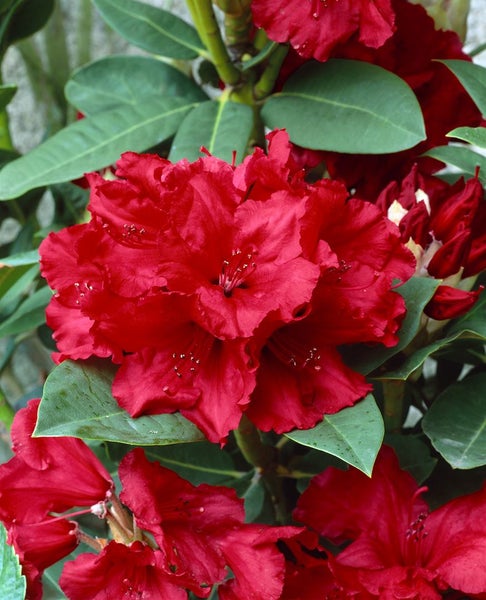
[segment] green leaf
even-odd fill
[[[54,0],[20,0],[15,2],[11,2],[7,14],[1,16],[0,35],[0,42],[2,50],[5,51],[8,46],[22,39],[30,36],[42,28],[47,22],[54,8]]]
[[[463,146],[447,145],[449,146],[439,146],[427,151],[423,156],[429,156],[454,166],[458,168],[468,175],[474,176],[479,166],[479,179],[486,185],[486,157],[473,151],[469,147]]]
[[[446,137],[449,137],[459,139],[472,144],[481,148],[486,148],[486,127],[458,127],[449,132]]]
[[[474,63],[465,60],[449,59],[439,61],[448,67],[459,80],[476,104],[483,115],[486,115],[486,68]]]
[[[4,526],[0,522],[0,587],[2,600],[24,600],[26,591],[26,582],[25,578],[22,574],[19,560],[12,546],[7,543],[7,534]]]
[[[372,471],[375,460],[383,439],[384,433],[383,419],[372,395],[370,393],[366,398],[351,407],[344,409],[334,415],[325,415],[323,421],[311,430],[296,430],[285,435],[297,443],[323,451],[339,458],[370,476]]]
[[[453,468],[470,469],[486,465],[486,405],[485,401],[486,379],[486,373],[480,373],[471,376],[451,386],[439,395],[423,419],[423,429],[435,448]]]
[[[419,484],[423,483],[431,474],[437,464],[438,460],[432,457],[428,445],[418,437],[414,435],[390,434],[385,435],[385,444],[392,446],[398,456],[401,468],[408,471]]]
[[[402,79],[380,67],[361,61],[333,59],[323,64],[311,62],[304,65],[288,79],[281,93],[270,96],[263,108],[262,115],[265,125],[271,128],[286,128],[292,142],[307,148],[352,153],[374,154],[396,152],[414,146],[426,137],[421,109],[413,92]]]
[[[419,329],[424,308],[434,294],[440,284],[440,280],[422,277],[414,277],[396,289],[405,300],[407,309],[407,313],[399,332],[399,343],[393,347],[378,346],[371,348],[359,345],[344,350],[345,362],[354,370],[366,375],[373,371],[409,345],[417,333]]]
[[[126,104],[135,105],[152,96],[169,97],[182,97],[192,102],[205,101],[207,97],[198,85],[177,69],[154,58],[139,56],[110,56],[94,62],[76,71],[66,85],[65,92],[67,100],[85,115],[91,115]]]
[[[45,310],[48,303],[52,296],[52,292],[48,287],[44,286],[35,292],[22,302],[15,312],[7,319],[0,324],[0,337],[4,337],[10,335],[16,335],[23,332],[30,331],[34,329],[45,322]]]
[[[192,59],[207,53],[195,29],[180,18],[168,11],[133,0],[92,0],[105,21],[120,35],[134,45],[154,54],[177,59]]]
[[[17,90],[17,85],[2,85],[0,88],[0,110],[3,110],[9,103],[13,97]]]
[[[11,255],[6,257],[0,258],[0,268],[4,266],[8,266],[12,267],[19,266],[31,266],[37,264],[39,261],[39,255],[37,250],[33,250]]]
[[[170,98],[152,97],[135,105],[125,105],[76,122],[63,129],[26,155],[7,164],[0,172],[0,199],[4,200],[17,197],[29,190],[49,184],[72,180],[81,177],[87,172],[95,171],[113,164],[119,157],[122,152],[129,150],[137,152],[143,151],[157,144],[173,135],[185,115],[194,105],[181,98]]]
[[[0,317],[4,318],[12,313],[19,304],[23,297],[28,291],[31,285],[38,275],[39,270],[38,265],[21,265],[13,267],[4,267],[0,269]]]
[[[226,100],[205,102],[196,107],[187,115],[177,132],[172,145],[169,157],[173,162],[184,158],[193,161],[200,157],[200,147],[204,146],[211,154],[229,162],[232,162],[232,154],[235,150],[240,162],[245,157],[248,142],[252,127],[253,113],[250,107],[246,105]]]
[[[161,445],[203,440],[204,436],[194,425],[178,414],[168,414],[152,416],[143,416],[133,420],[117,403],[110,392],[114,373],[110,365],[102,361],[78,362],[65,361],[55,368],[46,380],[34,436],[72,436],[87,440],[110,441],[133,445]]]
[[[241,478],[247,473],[236,471],[231,456],[216,445],[206,441],[155,447],[144,450],[148,459],[158,461],[164,466],[175,471],[182,477],[188,480],[195,485],[202,483],[209,483],[213,485],[226,485],[232,480]]]

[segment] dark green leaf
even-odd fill
[[[178,414],[170,414],[132,418],[118,405],[111,393],[113,370],[108,363],[65,361],[55,368],[47,378],[39,410],[38,422],[34,434],[36,436],[71,436],[89,440],[103,440],[135,445],[161,445],[203,440],[204,436],[194,425]]]
[[[0,268],[0,317],[4,318],[12,313],[16,308],[24,296],[28,291],[31,285],[36,278],[39,270],[37,265],[20,265],[13,267],[6,267]]]
[[[124,104],[134,105],[152,96],[170,97],[182,97],[192,102],[204,101],[208,98],[197,85],[179,70],[165,63],[150,57],[134,56],[110,56],[92,63],[76,71],[66,85],[65,92],[68,101],[80,111],[86,115],[90,115],[117,107]]]
[[[325,415],[323,421],[311,430],[296,430],[285,435],[297,443],[314,448],[333,455],[339,458],[370,476],[372,471],[375,460],[383,439],[384,432],[383,419],[372,395],[370,393],[365,399],[352,406],[332,415]]]
[[[182,119],[194,105],[181,98],[170,98],[152,97],[135,105],[127,105],[100,113],[72,124],[56,134],[26,155],[6,165],[0,172],[0,199],[4,200],[17,197],[27,191],[44,185],[72,180],[82,176],[87,172],[95,171],[110,165],[118,159],[121,153],[128,150],[140,152],[157,144],[174,134]]]
[[[0,110],[3,110],[9,103],[15,94],[17,89],[17,85],[2,85],[0,88]]]
[[[478,167],[480,168],[479,175],[479,179],[486,185],[486,157],[475,152],[466,146],[456,146],[451,145],[447,146],[439,146],[427,151],[423,156],[429,156],[451,165],[455,166],[470,176],[474,176]]]
[[[453,322],[448,331],[449,334],[454,334],[458,332],[471,332],[481,337],[486,340],[486,294],[483,292],[473,307],[463,316]]]
[[[390,358],[408,346],[418,332],[420,326],[424,308],[431,298],[441,281],[432,278],[414,277],[395,290],[402,295],[406,302],[407,312],[399,333],[399,341],[396,346],[389,348],[378,346],[372,348],[361,346],[356,346],[344,352],[347,364],[360,373],[368,374],[383,364]]]
[[[479,147],[482,148],[486,148],[486,127],[459,127],[454,129],[447,134],[447,138],[448,137],[459,139]]]
[[[486,465],[486,405],[485,401],[486,379],[486,373],[480,373],[469,377],[447,388],[436,400],[423,419],[423,429],[436,449],[453,468],[469,469]]]
[[[22,574],[18,558],[12,546],[7,543],[7,534],[4,526],[0,522],[0,587],[2,600],[24,600],[26,589],[26,582],[25,578]]]
[[[468,61],[462,60],[449,59],[447,60],[439,60],[450,69],[459,80],[476,104],[483,115],[486,115],[486,68]]]
[[[281,93],[271,96],[266,102],[262,112],[264,123],[271,128],[286,128],[292,142],[307,148],[352,153],[374,154],[395,152],[409,148],[426,138],[422,115],[417,99],[406,83],[395,75],[375,65],[360,61],[333,59],[323,64],[311,62],[304,65],[288,79]]]
[[[11,335],[15,335],[32,330],[45,322],[45,309],[52,295],[51,290],[45,286],[35,292],[22,302],[15,312],[7,319],[0,324],[0,337]]]
[[[169,157],[173,162],[185,158],[191,161],[195,160],[201,156],[200,151],[201,146],[205,147],[211,154],[229,162],[232,160],[232,153],[236,151],[239,162],[245,157],[248,142],[252,127],[253,114],[251,108],[246,105],[226,100],[205,102],[192,110],[186,117],[177,132],[172,145]]]
[[[419,484],[423,483],[431,474],[437,463],[437,459],[432,457],[428,446],[418,437],[414,435],[385,434],[385,444],[392,446],[398,456],[401,468],[409,472]]]
[[[30,36],[42,28],[47,22],[54,8],[54,0],[18,0],[20,1],[10,3],[9,10],[1,18],[0,32],[1,46],[3,50],[19,40]]]
[[[182,477],[188,480],[195,485],[202,483],[208,483],[214,485],[225,485],[231,480],[241,478],[245,473],[236,471],[230,455],[217,446],[206,441],[148,448],[144,451],[150,460],[157,460],[164,466],[176,472]]]
[[[131,43],[151,53],[177,59],[192,59],[205,53],[204,47],[195,29],[177,16],[165,10],[133,0],[92,0],[102,17],[114,30]]]

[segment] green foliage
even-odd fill
[[[440,61],[450,69],[459,80],[476,104],[483,115],[486,115],[486,68],[468,61],[451,59]]]
[[[263,121],[270,128],[286,128],[292,141],[303,147],[321,150],[330,150],[339,152],[376,154],[400,151],[414,146],[425,138],[424,124],[419,104],[411,89],[400,78],[378,66],[357,61],[334,59],[322,64],[310,63],[303,66],[287,80],[281,93],[271,96],[266,102],[262,112]]]
[[[435,158],[460,169],[466,176],[470,177],[475,176],[477,170],[479,167],[479,178],[485,186],[486,184],[486,158],[482,155],[464,146],[438,146],[426,152],[423,156],[428,156]]]
[[[193,102],[206,101],[206,96],[195,82],[174,67],[150,57],[123,55],[103,58],[77,70],[68,81],[65,91],[68,101],[85,115],[92,115],[107,110],[113,109],[126,104],[135,105],[153,96],[166,97],[181,97]]]
[[[453,468],[470,469],[484,465],[486,453],[486,405],[485,401],[486,379],[486,373],[482,372],[468,377],[447,388],[436,400],[425,416],[423,422],[423,429],[435,448],[447,461]]]
[[[245,158],[248,143],[252,128],[253,114],[250,106],[230,101],[226,98],[219,101],[208,101],[197,106],[187,115],[178,130],[174,139],[169,156],[172,161],[176,161],[185,158],[192,161],[201,156],[200,148],[205,147],[211,154],[232,163],[232,156],[235,151],[239,163]]]
[[[178,17],[167,11],[133,0],[93,0],[96,7],[106,22],[119,34],[134,45],[154,54],[176,59],[192,59],[206,52],[195,29]]]
[[[5,527],[0,523],[0,584],[1,596],[3,600],[23,600],[25,596],[26,586],[26,581],[24,576],[22,575],[18,557],[17,557],[13,548],[7,544],[7,539]]]
[[[96,361],[86,362],[77,362],[65,361],[55,368],[47,378],[39,410],[38,420],[34,435],[39,436],[67,436],[78,437],[87,440],[110,441],[133,445],[161,445],[202,440],[204,437],[194,425],[178,414],[169,414],[153,416],[145,416],[135,419],[130,418],[127,412],[119,407],[111,392],[113,369],[105,363],[100,365]]]
[[[3,55],[7,48],[19,40],[30,36],[34,33],[42,28],[47,22],[54,8],[55,0],[7,0],[0,5],[0,55]]]
[[[15,94],[17,90],[17,86],[13,85],[2,85],[0,88],[0,110],[3,110],[11,100]]]
[[[359,469],[369,476],[371,476],[372,469],[383,439],[384,431],[382,416],[371,394],[352,407],[346,408],[333,415],[325,415],[322,422],[310,430],[296,430],[285,435],[295,442],[330,454]]]
[[[5,200],[17,197],[29,190],[46,185],[79,178],[86,173],[104,168],[115,162],[125,150],[143,151],[165,140],[174,134],[183,118],[194,105],[183,98],[175,98],[152,96],[134,105],[129,104],[109,110],[71,124],[47,140],[28,154],[8,164],[0,173],[0,199]]]

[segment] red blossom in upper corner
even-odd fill
[[[417,96],[424,118],[427,139],[411,149],[389,155],[349,155],[329,152],[325,154],[326,165],[332,177],[344,180],[349,188],[355,188],[361,197],[374,201],[377,194],[389,181],[405,177],[413,163],[418,161],[422,172],[431,173],[441,168],[443,163],[421,155],[430,148],[449,143],[446,133],[459,126],[479,126],[482,122],[481,114],[458,80],[439,59],[472,60],[463,50],[461,41],[455,32],[436,29],[434,21],[420,5],[404,0],[392,0],[392,8],[396,15],[396,31],[381,48],[373,49],[353,40],[336,47],[332,57],[366,61],[382,67],[394,73],[407,82]]]
[[[439,600],[447,590],[459,591],[471,598],[484,596],[486,589],[486,526],[483,516],[486,509],[486,489],[458,498],[431,512],[421,495],[427,488],[420,488],[408,473],[400,469],[397,458],[390,448],[384,447],[378,456],[371,479],[353,467],[346,471],[330,468],[314,478],[299,500],[294,516],[297,521],[304,523],[335,544],[347,543],[346,547],[334,557],[329,557],[329,566],[337,583],[347,592],[339,597],[374,598],[397,598],[421,600]]]
[[[19,556],[28,584],[28,600],[35,600],[42,597],[41,577],[43,570],[71,552],[79,543],[77,523],[69,519],[69,512],[59,521],[58,514],[77,507],[86,507],[85,512],[98,512],[110,497],[113,485],[110,475],[88,447],[81,440],[73,438],[31,438],[35,426],[39,400],[33,400],[16,414],[12,428],[12,439],[15,456],[0,466],[0,519],[8,529],[8,542],[14,546]]]
[[[325,414],[356,403],[370,389],[362,377],[344,366],[336,347],[343,344],[361,342],[393,345],[406,308],[402,299],[392,288],[395,280],[406,281],[414,271],[413,256],[403,247],[397,229],[371,204],[349,199],[344,186],[335,182],[305,183],[302,170],[294,160],[286,132],[270,133],[268,154],[258,149],[237,168],[209,155],[193,163],[183,161],[173,164],[155,155],[125,154],[118,163],[117,180],[111,182],[91,174],[90,222],[51,234],[40,246],[42,274],[56,291],[46,313],[59,349],[57,360],[107,356],[120,365],[113,384],[114,397],[133,417],[179,411],[198,426],[211,441],[224,443],[229,431],[236,428],[244,411],[260,426],[277,431],[313,426]],[[284,376],[275,394],[264,391],[274,367],[266,368],[268,352],[278,359]],[[268,411],[268,403],[277,402],[285,381],[290,382],[287,393],[290,410],[282,412],[277,405]],[[312,336],[302,342],[302,336],[312,329]],[[266,413],[265,425],[259,415]]]
[[[289,42],[301,56],[308,58],[312,57],[320,61],[326,61],[335,47],[351,38],[359,40],[363,45],[374,48],[380,47],[393,34],[395,17],[390,0],[312,0],[305,2],[298,0],[253,0],[251,6],[255,25],[264,29],[270,39],[279,42]]]
[[[417,260],[416,275],[440,278],[443,282],[425,309],[426,314],[435,319],[445,319],[454,318],[468,311],[478,299],[480,290],[471,292],[460,288],[464,279],[478,274],[486,268],[486,203],[482,186],[477,177],[464,182],[461,178],[453,186],[435,177],[421,175],[415,166],[401,182],[391,182],[379,196],[376,203],[399,227],[403,241],[415,254]]]

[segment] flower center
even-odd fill
[[[229,259],[223,261],[222,269],[219,276],[218,283],[223,290],[224,297],[231,297],[232,293],[235,288],[242,288],[246,287],[245,282],[246,278],[255,270],[256,266],[255,262],[253,262],[253,258],[256,252],[248,249],[244,250],[238,248],[233,250]]]
[[[280,330],[273,334],[267,344],[267,346],[276,357],[283,363],[293,368],[299,369],[310,368],[316,371],[320,371],[322,367],[320,363],[321,357],[318,347],[312,347],[304,343],[296,337],[288,335],[285,331]]]

